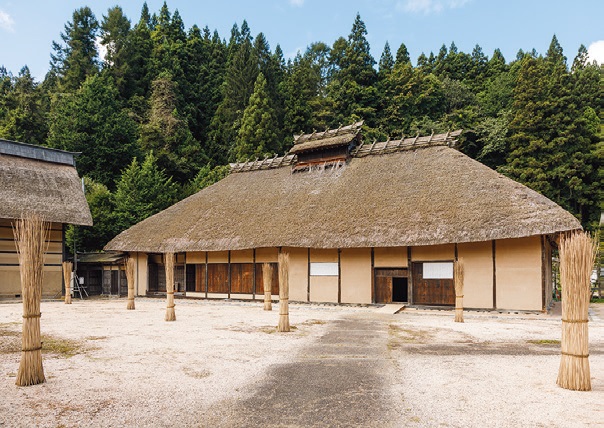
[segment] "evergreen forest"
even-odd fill
[[[86,194],[96,226],[72,228],[67,232],[79,251],[98,251],[117,233],[226,176],[229,163],[285,153],[293,143],[293,135],[365,120],[363,136],[366,142],[464,128],[459,147],[465,154],[549,197],[576,216],[587,229],[596,230],[602,208],[604,141],[604,67],[589,62],[585,46],[580,46],[572,59],[567,59],[555,35],[546,53],[518,51],[515,58],[504,58],[499,50],[486,54],[478,44],[470,53],[458,51],[454,41],[412,60],[405,45],[384,47],[379,59],[371,56],[365,24],[357,13],[349,33],[328,44],[318,41],[287,61],[279,45],[270,46],[262,31],[254,35],[245,20],[233,26],[228,36],[195,25],[186,29],[178,10],[171,11],[166,3],[154,13],[144,3],[139,19],[129,19],[117,5],[98,18],[88,6],[75,10],[57,40],[52,42],[49,70],[42,82],[35,81],[26,65],[15,75],[0,66],[0,138],[78,152],[78,172],[85,178]]]

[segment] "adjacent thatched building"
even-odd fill
[[[546,308],[551,295],[551,249],[557,233],[581,228],[576,218],[548,199],[451,148],[460,132],[362,145],[359,123],[340,129],[298,136],[291,151],[283,157],[231,165],[231,174],[219,182],[128,229],[112,240],[105,249],[131,252],[138,259],[137,280],[139,295],[160,290],[163,277],[162,252],[179,252],[177,263],[189,297],[262,298],[262,262],[276,262],[279,250],[290,252],[290,299],[294,301],[361,303],[401,301],[421,305],[454,305],[453,260],[463,256],[465,265],[465,307],[535,310]]]
[[[5,140],[0,140],[0,297],[11,297],[20,296],[21,292],[19,265],[11,224],[25,212],[35,212],[51,223],[50,241],[45,260],[43,295],[52,296],[60,294],[62,289],[62,281],[61,264],[64,259],[64,230],[66,224],[92,225],[92,219],[75,166],[74,153]]]

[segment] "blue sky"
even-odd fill
[[[477,43],[489,57],[495,48],[500,48],[508,61],[513,59],[519,49],[530,50],[534,48],[541,54],[546,51],[553,34],[557,35],[567,57],[571,63],[581,43],[590,48],[595,58],[604,63],[604,0],[347,0],[273,0],[199,1],[169,0],[168,5],[171,12],[178,8],[187,28],[195,24],[217,29],[222,37],[228,38],[232,25],[247,20],[253,35],[263,31],[273,49],[278,42],[287,57],[294,56],[297,50],[304,50],[311,42],[322,41],[331,45],[337,37],[349,34],[355,16],[358,11],[366,25],[373,56],[378,60],[387,40],[394,53],[402,41],[406,44],[413,60],[422,52],[438,51],[443,42],[448,47],[453,40],[460,51],[470,52]],[[48,69],[52,40],[60,41],[60,33],[76,8],[89,5],[100,21],[109,7],[119,4],[133,23],[138,21],[143,1],[123,0],[0,0],[0,63],[15,74],[26,63],[38,79],[42,79]],[[164,0],[148,0],[148,6],[153,13],[159,10]]]

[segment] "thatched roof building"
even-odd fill
[[[362,303],[399,301],[420,304],[451,305],[454,299],[452,262],[459,257],[465,257],[466,306],[471,307],[543,310],[550,301],[551,250],[556,234],[582,228],[576,218],[549,199],[468,157],[454,148],[459,131],[449,133],[363,144],[360,132],[362,121],[349,126],[295,137],[294,146],[286,156],[231,164],[231,174],[219,182],[124,231],[107,244],[105,250],[134,252],[139,261],[139,271],[148,272],[150,277],[137,279],[139,293],[162,291],[162,262],[156,253],[175,252],[181,254],[179,274],[189,296],[254,298],[259,291],[259,262],[275,262],[278,251],[290,251],[292,300]]]
[[[61,263],[64,258],[64,225],[69,224],[92,226],[92,218],[75,165],[75,153],[0,139],[0,295],[13,297],[20,294],[20,285],[17,255],[12,232],[12,222],[26,212],[35,212],[51,223],[50,241],[45,261],[43,293],[47,295],[60,294],[62,284]]]
[[[305,173],[292,173],[292,167],[280,165],[281,159],[277,158],[268,166],[258,163],[244,172],[238,172],[242,164],[232,166],[234,172],[219,182],[132,227],[119,235],[105,247],[110,250],[153,252],[213,251],[273,247],[341,248],[415,246],[482,241],[540,235],[578,229],[580,225],[576,218],[546,197],[496,172],[443,143],[452,143],[452,136],[435,135],[432,143],[406,141],[399,146],[397,142],[389,142],[390,153],[383,142],[371,152],[369,144],[354,153],[349,163],[336,168],[322,169],[320,164],[315,170]]]
[[[50,222],[92,226],[92,218],[82,188],[82,184],[75,167],[74,153],[4,140],[0,140],[0,218],[7,219],[19,218],[23,212],[32,211],[37,213]]]

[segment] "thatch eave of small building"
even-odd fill
[[[77,258],[78,264],[82,263],[87,264],[119,264],[123,263],[126,256],[126,254],[119,252],[113,252],[109,253],[103,252],[96,253],[79,253]]]
[[[27,152],[22,156],[0,153],[0,218],[9,219],[20,218],[24,212],[34,212],[40,215],[47,221],[57,223],[63,223],[88,226],[92,226],[92,217],[82,189],[82,184],[74,165],[73,161],[69,162],[69,152],[53,150],[50,154],[61,157],[56,161],[50,161],[32,157]],[[30,150],[36,149],[40,152],[46,152],[46,148],[39,148],[29,145],[22,145],[24,149]],[[4,142],[13,145],[18,143],[10,142]]]
[[[580,229],[580,224],[576,218],[546,197],[496,172],[452,148],[444,146],[428,146],[410,150],[351,159],[344,167],[292,174],[290,166],[232,174],[219,182],[124,231],[107,244],[106,250],[151,252],[216,251],[272,247],[342,248],[415,246],[484,241],[551,234]]]

